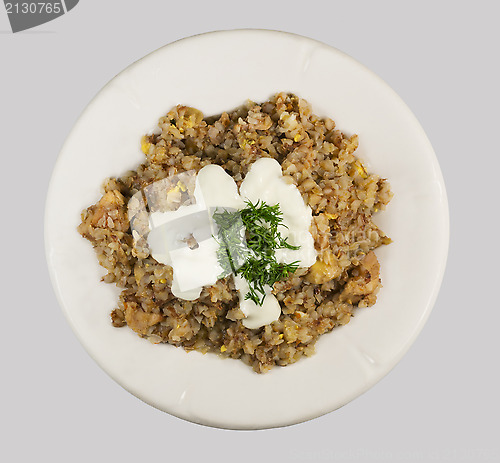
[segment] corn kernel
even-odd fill
[[[362,178],[366,178],[368,177],[367,172],[365,168],[362,163],[358,160],[354,163],[354,166],[357,171]]]
[[[180,184],[179,186],[180,181],[176,186],[170,189],[167,194],[171,194],[172,195],[180,191],[181,191]]]
[[[165,279],[161,279],[160,278],[159,283],[164,284],[166,284],[167,280]]]
[[[151,143],[144,141],[141,144],[141,149],[144,154],[148,154],[149,152],[150,146],[151,148]]]
[[[294,136],[294,141],[297,142],[301,140],[302,136],[298,133]]]
[[[191,128],[194,126],[193,120],[191,115],[187,117],[182,117],[183,122],[186,127]]]
[[[225,352],[227,350],[226,346],[222,345],[220,349],[221,352]]]

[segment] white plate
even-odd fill
[[[55,166],[46,203],[46,252],[53,285],[64,312],[81,343],[101,367],[123,387],[142,400],[173,415],[204,425],[236,429],[255,429],[288,425],[311,419],[341,407],[374,385],[401,359],[423,327],[436,298],[445,268],[449,233],[447,199],[438,163],[425,133],[407,106],[380,78],[344,53],[311,39],[280,32],[256,30],[239,30],[203,34],[170,44],[137,61],[111,80],[88,105],[69,135]],[[106,176],[119,175],[143,161],[139,146],[141,136],[154,128],[158,118],[178,102],[199,108],[207,115],[234,108],[247,100],[264,101],[277,91],[291,91],[308,100],[316,114],[332,117],[343,132],[360,134],[359,154],[372,170],[389,180],[395,195],[386,212],[378,216],[378,224],[395,242],[376,251],[381,261],[383,287],[375,307],[359,310],[349,324],[319,338],[316,355],[284,368],[275,368],[268,374],[258,375],[240,361],[222,359],[213,354],[187,353],[169,345],[153,345],[126,328],[112,328],[108,314],[115,306],[119,291],[113,286],[99,282],[104,270],[99,267],[93,249],[76,231],[82,209],[100,199],[99,187]]]

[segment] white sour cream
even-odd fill
[[[281,168],[278,162],[270,158],[261,158],[253,164],[241,185],[239,195],[236,183],[219,165],[208,165],[201,169],[197,176],[195,191],[196,204],[180,207],[177,211],[152,213],[150,217],[151,229],[148,239],[153,258],[173,268],[172,292],[176,297],[187,300],[198,299],[203,286],[214,285],[223,270],[218,263],[216,253],[218,245],[213,236],[213,225],[209,219],[212,234],[207,238],[207,224],[202,219],[187,225],[199,246],[196,250],[180,244],[186,233],[186,222],[178,238],[179,243],[172,242],[172,237],[166,240],[164,230],[158,228],[169,223],[172,229],[174,220],[196,213],[201,214],[209,208],[222,207],[241,209],[245,206],[244,201],[248,200],[255,203],[260,199],[270,205],[279,204],[283,215],[283,226],[279,232],[292,245],[300,247],[296,250],[282,249],[276,250],[276,260],[281,263],[299,262],[299,267],[309,267],[315,263],[317,254],[314,248],[314,241],[309,230],[312,218],[312,211],[304,202],[296,186],[288,184],[283,180]],[[240,307],[246,318],[242,320],[243,325],[250,329],[255,329],[271,323],[279,318],[281,310],[278,300],[271,292],[271,288],[267,286],[264,304],[260,306],[244,298],[249,288],[248,283],[240,277],[235,276],[234,281],[240,297]]]
[[[203,167],[199,172],[197,178],[197,182],[203,194],[203,199],[206,206],[213,208],[220,207],[237,209],[241,209],[245,206],[244,202],[238,193],[238,188],[232,177],[226,173],[222,167],[213,164]]]
[[[171,290],[174,296],[186,300],[196,300],[200,295],[203,287],[214,285],[223,271],[218,262],[217,255],[218,244],[213,237],[214,232],[207,208],[218,207],[230,207],[236,209],[241,209],[244,205],[237,191],[237,186],[233,180],[219,165],[208,165],[200,170],[197,176],[194,194],[196,203],[188,206],[182,206],[174,211],[151,213],[149,218],[151,231],[148,236],[148,243],[154,260],[173,267],[173,280]],[[187,239],[191,233],[198,243],[197,249],[190,249],[183,240]],[[176,219],[186,218],[182,226]],[[190,219],[194,214],[198,214],[199,220]],[[177,236],[172,241],[172,232],[176,232]]]
[[[310,267],[315,263],[317,255],[314,246],[314,240],[309,230],[312,218],[312,211],[304,202],[300,193],[295,185],[287,184],[283,179],[281,167],[277,161],[271,158],[262,158],[254,162],[240,187],[240,196],[255,203],[259,200],[264,201],[270,205],[279,204],[283,217],[283,227],[279,230],[281,235],[287,238],[289,243],[294,246],[300,246],[299,250],[278,249],[275,254],[277,262],[285,263],[299,262],[299,267]],[[245,280],[235,278],[235,284],[240,293],[240,308],[246,316],[242,321],[243,325],[250,329],[256,329],[278,319],[281,313],[281,308],[276,298],[271,292],[271,288],[266,288],[266,296],[263,306],[259,306],[252,301],[243,299],[248,289],[248,285]]]
[[[264,201],[269,205],[279,204],[283,217],[283,226],[279,230],[281,235],[286,238],[291,245],[301,247],[297,250],[278,249],[275,254],[277,261],[281,263],[291,263],[299,260],[299,267],[310,267],[315,263],[317,255],[314,245],[314,240],[309,230],[311,225],[312,217],[312,212],[310,207],[306,205],[299,191],[295,185],[286,183],[283,178],[280,164],[272,158],[261,158],[253,163],[240,188],[240,195],[245,199],[255,203],[259,200]]]
[[[256,329],[269,324],[278,319],[281,314],[281,307],[277,299],[271,292],[272,287],[265,285],[266,295],[262,306],[257,305],[252,301],[243,299],[249,290],[249,286],[246,280],[238,276],[234,276],[234,280],[235,286],[239,293],[240,308],[246,317],[242,322],[244,326],[250,329]]]

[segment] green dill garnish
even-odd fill
[[[265,298],[265,286],[268,285],[272,287],[274,283],[288,276],[296,271],[299,265],[295,262],[289,264],[277,263],[275,256],[275,250],[285,248],[295,250],[300,248],[287,243],[287,239],[280,234],[278,227],[284,227],[282,213],[278,204],[271,206],[262,201],[255,203],[246,200],[246,207],[240,211],[232,212],[227,211],[215,212],[213,218],[218,227],[219,248],[217,254],[219,262],[225,274],[233,273],[242,276],[247,282],[249,286],[249,292],[245,295],[245,299],[249,299],[258,305],[262,305]],[[243,230],[245,229],[246,247],[242,240]]]
[[[245,260],[248,254],[248,248],[245,247],[243,239],[244,227],[241,216],[239,211],[231,212],[223,209],[220,213],[217,209],[213,216],[214,221],[217,226],[219,248],[217,250],[217,255],[218,261],[223,271],[219,277],[220,278],[231,273],[236,274],[237,270]]]

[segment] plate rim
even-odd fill
[[[267,29],[259,29],[247,28],[205,32],[176,40],[152,51],[129,65],[107,82],[94,96],[82,111],[70,130],[56,159],[47,191],[44,215],[44,237],[46,260],[53,289],[60,307],[73,332],[86,351],[105,373],[126,390],[144,402],[154,407],[178,418],[199,424],[226,429],[267,429],[292,425],[325,415],[347,404],[370,389],[390,372],[401,360],[413,344],[425,325],[436,302],[445,272],[449,249],[449,236],[450,232],[449,213],[449,207],[445,184],[436,154],[423,128],[415,115],[398,93],[373,71],[341,50],[317,40],[294,33]],[[187,41],[200,40],[206,36],[236,34],[240,32],[275,35],[286,35],[315,43],[332,50],[355,63],[377,80],[390,91],[399,102],[401,107],[413,118],[415,127],[419,129],[419,137],[426,142],[441,191],[442,213],[444,211],[442,232],[445,246],[441,253],[440,266],[435,273],[439,276],[435,280],[429,299],[417,326],[402,348],[394,358],[389,367],[373,381],[368,382],[350,398],[342,404],[333,408],[325,409],[324,413],[298,417],[296,421],[284,423],[277,422],[269,425],[250,425],[242,427],[226,426],[216,423],[207,423],[205,419],[198,421],[159,407],[153,402],[140,397],[106,369],[97,358],[90,354],[78,329],[74,324],[65,306],[57,281],[57,277],[54,267],[50,265],[51,260],[50,253],[51,244],[48,227],[48,219],[50,211],[50,200],[54,192],[54,181],[61,166],[61,160],[74,130],[90,106],[98,99],[100,94],[119,76],[148,57],[167,47]]]

